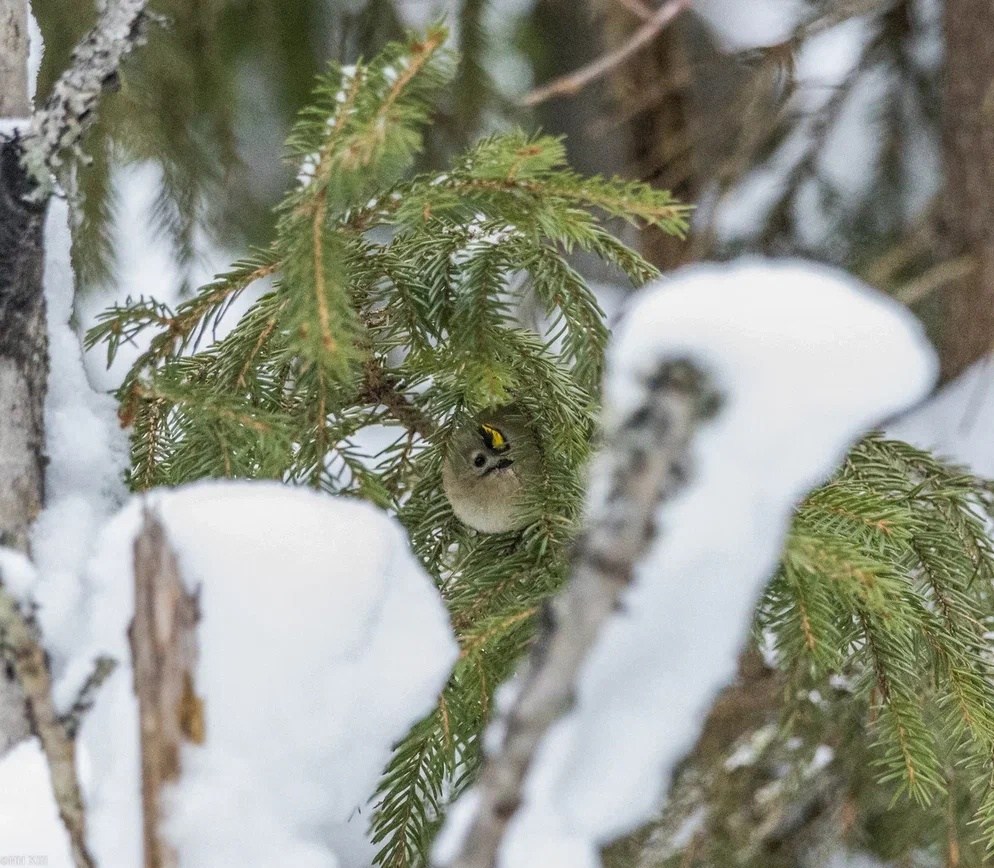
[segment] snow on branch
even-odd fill
[[[184,744],[203,742],[203,705],[194,690],[197,650],[195,630],[198,618],[197,597],[184,589],[176,556],[170,548],[161,522],[151,512],[145,511],[141,530],[134,543],[135,615],[129,632],[140,725],[141,779],[144,864],[149,868],[177,864],[177,855],[160,833],[161,803],[165,786],[180,776],[180,753]]]
[[[451,862],[454,868],[489,868],[495,864],[505,827],[522,800],[522,783],[537,747],[552,725],[570,706],[578,673],[605,623],[617,609],[634,575],[635,565],[649,547],[655,534],[653,516],[657,505],[677,492],[687,475],[687,445],[699,422],[716,407],[716,397],[698,370],[683,361],[667,360],[639,383],[642,397],[612,434],[595,475],[599,490],[593,496],[585,531],[576,544],[572,562],[572,578],[564,593],[546,609],[545,623],[513,707],[501,725],[505,734],[501,749],[484,768],[479,781],[476,816],[466,836],[463,852]]]
[[[100,865],[371,864],[374,851],[367,838],[368,803],[395,742],[433,706],[458,652],[436,587],[413,556],[401,526],[370,505],[270,482],[209,482],[134,498],[102,531],[86,576],[87,611],[81,614],[60,694],[73,695],[96,658],[113,657],[119,661],[82,723],[78,741],[92,771],[87,792],[91,847]],[[237,792],[237,805],[224,796]]]
[[[762,587],[775,569],[795,504],[806,491],[829,476],[857,436],[925,395],[935,378],[935,359],[919,325],[905,308],[836,270],[802,263],[747,259],[733,265],[694,265],[642,292],[616,332],[605,386],[604,451],[594,468],[586,527],[576,550],[571,581],[553,607],[521,686],[512,686],[510,708],[488,735],[495,746],[478,784],[454,804],[433,856],[437,864],[474,868],[533,866],[587,868],[600,865],[599,848],[649,818],[678,761],[690,750],[712,699],[731,678]],[[689,437],[711,401],[712,388],[721,397],[719,412]],[[670,498],[681,475],[688,483]]]
[[[75,868],[94,868],[95,864],[87,847],[85,811],[75,766],[75,745],[57,711],[53,696],[47,656],[35,622],[30,613],[24,613],[14,596],[2,583],[4,577],[0,573],[0,658],[13,671],[14,677],[23,694],[27,718],[31,733],[37,737],[46,758],[53,792],[61,820],[68,834]],[[3,562],[8,565],[15,552],[3,551]]]
[[[45,399],[49,369],[43,279],[45,254],[43,232],[46,204],[54,188],[53,173],[65,148],[75,147],[94,116],[100,92],[114,82],[120,62],[142,40],[147,19],[146,0],[121,0],[104,4],[93,29],[74,50],[70,67],[59,79],[44,107],[36,111],[25,134],[19,118],[0,118],[11,135],[0,135],[0,391],[5,409],[0,415],[0,544],[28,551],[30,529],[43,507],[45,490]],[[11,39],[20,33],[14,61],[21,72],[4,83],[19,92],[10,94],[4,113],[26,108],[30,101],[31,60],[23,36],[29,27],[27,3],[19,2],[0,7],[0,44],[11,48]],[[17,742],[26,729],[18,711],[26,706],[29,717],[42,695],[22,697],[16,684],[0,672],[0,752]],[[51,762],[65,765],[64,728],[58,724],[59,738],[41,739]],[[63,817],[75,815],[75,783],[64,792]],[[85,863],[85,848],[75,826],[70,825],[78,864]],[[32,658],[47,666],[40,644]],[[26,642],[32,634],[25,623],[19,633]],[[7,614],[13,618],[17,607],[8,599]],[[22,648],[25,665],[30,661]]]

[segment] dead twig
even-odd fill
[[[23,613],[12,596],[0,586],[0,649],[23,692],[27,717],[32,734],[37,737],[47,760],[53,792],[61,819],[67,831],[76,868],[96,868],[87,847],[84,804],[76,773],[75,758],[75,744],[57,713],[51,690],[51,680],[46,653],[42,645],[37,625],[31,617]]]
[[[525,106],[535,106],[556,96],[573,95],[597,79],[605,75],[652,41],[678,14],[689,7],[691,0],[668,0],[653,13],[631,36],[623,45],[601,56],[589,64],[569,74],[531,91],[520,102]]]
[[[634,15],[644,21],[650,20],[654,14],[654,10],[641,0],[614,0],[621,6],[626,9]]]
[[[179,776],[181,747],[187,742],[200,743],[204,737],[204,717],[202,703],[193,689],[197,652],[195,629],[199,615],[196,597],[184,588],[176,556],[170,547],[164,527],[156,516],[146,510],[142,529],[134,543],[135,614],[129,633],[132,656],[135,693],[138,699],[140,726],[144,860],[144,868],[173,868],[178,864],[176,853],[160,835],[161,801],[165,786]]]

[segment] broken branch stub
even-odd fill
[[[200,743],[204,740],[204,706],[194,690],[197,650],[195,629],[199,618],[197,597],[184,587],[175,553],[170,548],[164,527],[158,517],[146,509],[143,526],[134,544],[135,612],[129,635],[132,655],[135,691],[139,706],[144,858],[145,868],[171,868],[178,864],[176,854],[160,834],[163,787],[180,776],[181,747],[185,742]]]

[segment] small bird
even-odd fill
[[[542,464],[540,452],[534,435],[521,412],[510,406],[483,413],[472,423],[458,430],[453,437],[442,470],[443,489],[456,516],[465,524],[483,533],[501,533],[521,528],[531,520],[522,495],[540,482]]]

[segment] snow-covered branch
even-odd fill
[[[85,813],[75,765],[75,745],[57,711],[53,698],[47,656],[33,617],[23,612],[14,597],[0,583],[0,630],[2,658],[11,669],[23,696],[31,733],[37,737],[47,760],[53,792],[61,819],[67,831],[76,868],[92,868],[94,864],[87,847]]]
[[[695,266],[643,292],[616,332],[605,388],[605,452],[594,472],[587,533],[581,538],[571,579],[534,654],[541,667],[526,674],[506,717],[489,734],[498,745],[478,785],[455,803],[435,851],[436,863],[478,868],[531,866],[585,868],[600,865],[599,848],[648,819],[675,766],[692,746],[711,700],[731,678],[762,587],[775,569],[795,503],[831,472],[859,433],[925,395],[935,376],[935,359],[918,325],[904,308],[835,270],[805,264],[745,260],[733,266]],[[700,380],[685,373],[697,369],[721,396],[721,410],[688,441],[689,431],[709,402]],[[655,508],[674,485],[673,461],[686,465],[687,451],[692,462],[684,489]]]
[[[58,79],[46,103],[34,112],[31,125],[22,142],[25,164],[33,180],[43,192],[50,191],[50,173],[61,165],[64,152],[77,146],[86,129],[95,119],[97,105],[104,91],[115,86],[122,61],[137,47],[144,43],[150,16],[146,9],[148,0],[108,0],[103,6],[95,25],[74,48],[69,66]]]
[[[101,533],[85,581],[88,606],[56,655],[68,662],[59,694],[75,696],[101,656],[119,660],[83,721],[78,740],[91,772],[86,793],[91,846],[100,865],[371,864],[373,849],[366,839],[366,806],[394,744],[434,703],[457,653],[445,610],[433,585],[411,553],[401,526],[371,506],[272,483],[210,483],[136,497]],[[238,792],[237,808],[222,796]]]
[[[141,778],[144,864],[149,868],[177,864],[176,853],[164,839],[160,829],[164,787],[180,775],[180,753],[184,743],[200,743],[203,739],[203,709],[194,689],[197,652],[195,628],[199,617],[196,597],[184,588],[176,555],[170,548],[163,525],[151,512],[145,511],[141,529],[134,543],[135,614],[129,634],[140,725]]]
[[[688,442],[700,421],[716,407],[716,398],[702,374],[689,363],[667,360],[638,384],[642,395],[610,437],[594,477],[596,482],[585,530],[576,545],[572,561],[572,578],[564,593],[547,608],[544,624],[512,708],[500,725],[505,737],[500,749],[481,771],[475,815],[459,855],[451,863],[454,868],[492,868],[508,822],[522,801],[524,778],[539,744],[554,722],[570,707],[579,671],[607,620],[620,606],[624,592],[634,578],[635,567],[652,543],[656,532],[653,519],[658,504],[673,495],[687,478]]]

